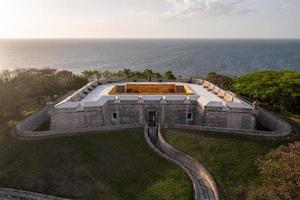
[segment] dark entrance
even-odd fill
[[[149,127],[156,127],[156,112],[154,111],[150,111],[148,117],[149,121],[148,122]]]

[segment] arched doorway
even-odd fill
[[[156,127],[156,122],[157,124],[156,120],[157,122],[156,112],[154,111],[149,111],[148,116],[148,126],[151,127]]]

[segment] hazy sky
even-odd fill
[[[0,38],[13,38],[17,37],[26,38],[101,38],[300,38],[300,0],[0,0]]]

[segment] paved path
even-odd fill
[[[177,164],[182,167],[189,176],[193,183],[195,194],[195,200],[219,200],[218,193],[215,185],[210,184],[207,180],[199,175],[199,170],[202,170],[197,166],[198,162],[196,161],[186,154],[176,149],[170,145],[165,142],[161,137],[160,133],[157,128],[149,128],[145,127],[145,138],[150,147],[159,154],[166,159],[171,161]],[[204,173],[208,173],[208,177],[210,175],[208,171],[204,170]],[[212,184],[215,184],[214,179]],[[162,139],[164,141],[158,141]],[[166,147],[162,147],[163,144]]]

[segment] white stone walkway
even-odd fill
[[[184,169],[189,176],[193,183],[195,194],[195,200],[219,200],[219,197],[216,184],[209,172],[197,161],[192,158],[186,154],[176,149],[167,143],[164,139],[159,129],[155,127],[151,128],[145,127],[145,138],[148,144],[153,150],[166,159],[170,161],[175,163]]]

